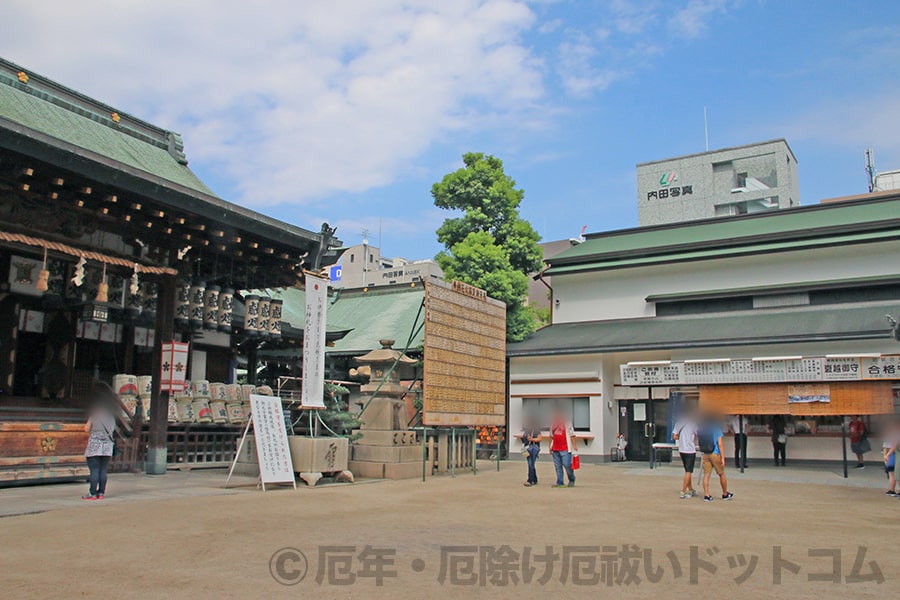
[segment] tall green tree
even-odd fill
[[[521,218],[519,208],[525,192],[517,188],[514,180],[504,172],[502,161],[498,158],[480,153],[463,154],[464,167],[447,175],[431,188],[435,206],[448,210],[461,211],[461,216],[446,219],[437,231],[438,239],[446,248],[435,257],[448,279],[456,279],[483,289],[491,296],[507,304],[507,339],[518,342],[531,334],[537,326],[536,315],[525,303],[530,274],[540,270],[543,256],[538,243],[540,237],[528,221]]]

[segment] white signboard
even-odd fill
[[[620,365],[621,384],[627,386],[725,384],[742,383],[763,383],[853,381],[876,379],[900,380],[900,355],[876,357],[811,357],[760,359],[710,360],[664,363],[649,365]]]
[[[327,280],[307,274],[305,280],[306,307],[302,361],[303,372],[301,406],[305,408],[324,408],[324,379],[325,357],[327,290],[328,284]]]
[[[861,371],[863,379],[900,379],[900,356],[892,355],[894,356],[887,356],[864,358],[862,360]]]
[[[281,399],[277,397],[250,394],[252,420],[261,480],[264,488],[266,483],[295,483],[294,475],[284,418]]]

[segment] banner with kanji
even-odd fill
[[[306,307],[302,361],[302,390],[301,405],[306,408],[324,408],[324,384],[326,325],[327,293],[328,284],[327,280],[307,274],[305,288]]]

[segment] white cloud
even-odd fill
[[[135,115],[184,133],[188,158],[216,167],[225,179],[233,182],[239,197],[228,198],[250,205],[305,204],[338,192],[356,192],[389,183],[434,142],[452,131],[501,120],[534,114],[545,95],[540,62],[519,38],[537,19],[527,5],[519,0],[457,0],[437,3],[424,0],[342,0],[298,3],[288,0],[261,0],[252,4],[219,0],[158,0],[154,2],[86,0],[81,2],[51,3],[12,0],[0,7],[0,19],[9,26],[0,40],[0,54]]]
[[[691,38],[700,36],[707,30],[709,19],[715,14],[724,11],[726,7],[726,0],[690,0],[684,8],[676,12],[668,22],[670,29],[686,37]]]
[[[559,45],[559,56],[558,69],[562,84],[567,93],[577,97],[586,97],[605,89],[620,76],[620,73],[610,68],[597,66],[599,52],[598,48],[590,37],[580,32],[574,32]]]

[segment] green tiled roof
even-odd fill
[[[237,230],[249,232],[302,252],[314,252],[323,239],[322,235],[261,214],[218,197],[188,168],[180,135],[156,126],[0,58],[0,148],[20,152],[65,168],[74,168],[99,182],[147,196],[164,205],[188,211],[212,222],[226,222]],[[322,266],[333,263],[340,255],[332,250],[325,252]]]
[[[327,308],[327,330],[350,330],[348,334],[326,349],[327,354],[361,355],[381,347],[379,340],[384,339],[395,339],[394,349],[402,350],[413,329],[417,314],[424,299],[424,289],[421,285],[415,288],[399,287],[372,288],[365,294],[361,290],[345,291],[330,290],[330,303]],[[305,293],[298,289],[288,289],[278,294],[284,301],[284,320],[303,325],[305,310]],[[424,330],[420,330],[411,343],[411,349],[420,346],[424,340]],[[418,326],[424,322],[424,309],[419,315]]]
[[[22,84],[0,72],[0,125],[4,120],[59,141],[207,195],[216,196],[188,167],[176,158],[181,148],[174,149],[175,155],[167,148],[170,137],[172,146],[180,146],[180,140],[176,134],[162,130],[120,112],[121,120],[117,125],[111,118],[113,109],[92,101],[72,91],[54,84],[61,92],[54,95],[54,89],[36,79],[30,85]],[[101,107],[108,110],[100,112]]]
[[[900,236],[900,193],[875,194],[858,200],[781,210],[765,214],[722,218],[633,229],[590,235],[586,241],[565,251],[548,261],[551,267],[545,272],[550,275],[569,272],[627,267],[658,263],[706,259],[738,254],[771,252],[842,243],[856,243]]]
[[[520,356],[620,352],[693,348],[741,346],[764,344],[815,342],[888,338],[891,334],[884,315],[897,313],[899,302],[858,303],[825,307],[820,306],[711,313],[700,315],[642,318],[556,324],[540,329],[525,341],[507,345],[507,356]]]

